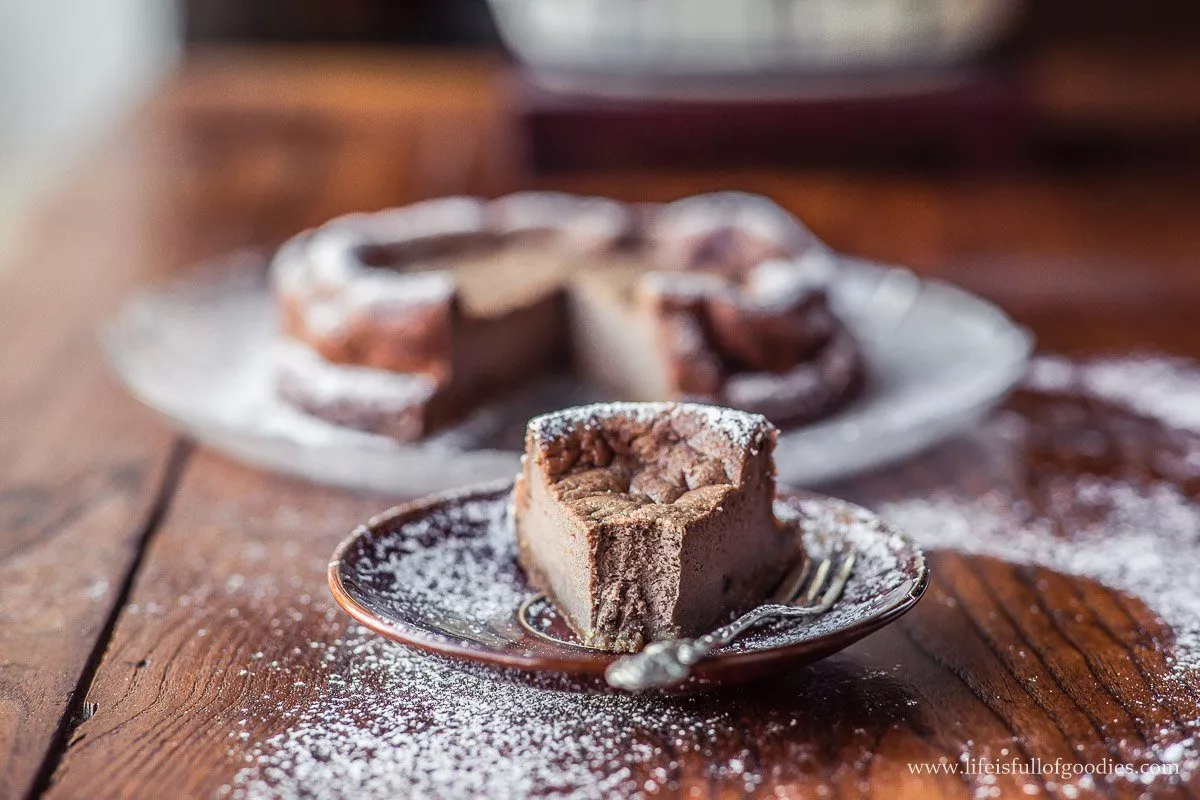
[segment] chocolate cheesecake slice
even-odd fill
[[[702,633],[762,600],[801,554],[798,536],[772,514],[775,491],[773,452],[777,430],[761,415],[705,405],[655,402],[598,404],[568,409],[535,418],[528,424],[523,469],[514,489],[513,505],[520,563],[532,585],[549,595],[585,646],[634,653],[650,641]]]

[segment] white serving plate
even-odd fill
[[[418,443],[403,445],[386,438],[335,426],[303,414],[280,402],[273,392],[271,351],[275,326],[262,257],[247,255],[198,271],[189,278],[135,295],[105,328],[103,339],[111,366],[131,393],[201,442],[244,462],[318,482],[395,494],[415,495],[516,474],[519,448],[525,419],[543,410],[604,398],[569,379],[550,380],[502,403],[486,407],[460,425]],[[847,260],[833,295],[834,305],[862,344],[868,371],[867,388],[853,403],[819,423],[783,431],[776,453],[779,479],[794,486],[810,486],[872,469],[920,451],[983,418],[1024,374],[1033,338],[995,306],[967,292],[939,281],[921,280],[907,270]]]
[[[489,0],[499,30],[507,46],[523,61],[545,75],[593,75],[611,80],[630,76],[642,81],[696,77],[719,78],[875,71],[958,62],[984,51],[1011,29],[1021,5],[1019,0],[722,0]]]

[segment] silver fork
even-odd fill
[[[732,642],[748,630],[762,623],[827,613],[840,597],[852,572],[855,561],[855,551],[847,550],[832,555],[814,564],[812,559],[805,558],[790,570],[768,602],[744,614],[728,624],[696,639],[685,638],[652,643],[639,652],[616,660],[606,668],[605,675],[608,684],[616,688],[632,691],[669,687],[683,682],[690,674],[692,666],[715,650]]]

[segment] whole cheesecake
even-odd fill
[[[438,199],[377,213],[348,215],[290,240],[272,264],[273,288],[281,319],[276,385],[286,401],[330,421],[411,441],[458,420],[486,402],[551,371],[570,369],[615,396],[631,400],[700,400],[762,413],[779,424],[799,424],[821,417],[848,400],[862,384],[862,366],[858,346],[829,306],[827,288],[836,271],[836,257],[785,211],[764,198],[735,193],[704,195],[665,205],[630,206],[609,200],[550,193],[521,193],[490,201],[462,197]]]
[[[529,423],[522,471],[514,488],[513,510],[520,563],[532,585],[549,595],[585,646],[633,653],[652,641],[702,633],[761,601],[802,554],[798,535],[773,515],[775,484],[772,454],[777,430],[763,416],[704,404],[662,403],[598,403],[539,416]]]

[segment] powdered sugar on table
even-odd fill
[[[671,785],[677,764],[712,757],[714,742],[739,741],[746,721],[701,698],[658,698],[548,690],[454,670],[354,627],[325,650],[329,679],[317,698],[295,709],[293,725],[250,748],[245,767],[225,792],[237,797],[526,797],[530,796],[603,797],[649,793]],[[1173,628],[1176,639],[1169,647],[1177,693],[1195,708],[1200,666],[1200,507],[1181,486],[1162,479],[1063,473],[1042,486],[1048,499],[1036,513],[998,488],[977,499],[940,493],[890,502],[880,509],[883,516],[926,546],[982,554],[1089,578],[1136,596]],[[1034,374],[1038,386],[1086,394],[1124,405],[1176,427],[1194,428],[1200,421],[1187,410],[1200,408],[1200,373],[1194,366],[1150,358],[1080,364],[1059,359],[1040,362]],[[1200,719],[1181,717],[1177,727],[1149,733],[1145,746],[1121,741],[1116,756],[1177,766],[1180,780],[1192,782],[1200,771]],[[773,787],[818,754],[789,749],[786,763],[766,764],[724,746],[704,773],[752,790]],[[1082,777],[1026,785],[1029,792],[1053,791],[1066,798],[1103,792],[1100,778]],[[765,737],[777,736],[805,720],[805,711],[781,697],[778,715],[766,720]],[[1022,437],[1022,422],[1008,419],[980,433],[983,438]],[[998,786],[986,776],[963,777],[975,797],[992,797]],[[1168,778],[1134,775],[1135,786],[1151,791]],[[962,761],[971,756],[973,743],[963,740]],[[1087,519],[1063,531],[1067,519]]]

